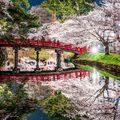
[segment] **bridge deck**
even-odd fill
[[[88,48],[86,47],[78,47],[77,45],[64,43],[64,42],[55,41],[47,40],[48,41],[44,40],[37,40],[27,39],[23,41],[24,40],[19,39],[15,39],[8,42],[8,40],[4,39],[0,39],[0,47],[4,46],[5,47],[12,47],[16,46],[27,47],[44,47],[48,48],[46,47],[53,48],[57,48],[62,49],[66,51],[69,51],[74,52],[78,54],[80,54],[84,53],[88,51]]]
[[[75,53],[80,54],[84,53],[88,51],[88,49],[87,47],[83,47],[81,48],[75,45],[71,44],[63,43],[63,42],[47,40],[47,41],[43,39],[39,40],[27,39],[26,40],[18,39],[9,40],[5,39],[0,39],[0,47],[14,47],[15,56],[15,60],[14,71],[0,71],[0,79],[1,81],[7,79],[28,79],[32,80],[36,79],[42,81],[50,80],[54,80],[68,77],[70,78],[75,77],[79,77],[87,75],[85,74],[89,75],[89,71],[77,70],[64,70],[60,72],[52,71],[53,72],[48,71],[38,72],[39,71],[34,72],[36,71],[31,72],[27,71],[17,71],[18,67],[18,55],[19,47],[28,47],[35,48],[36,54],[36,62],[37,62],[36,66],[36,70],[40,67],[38,66],[39,60],[39,48],[45,47],[46,48],[54,48],[56,50],[57,56],[57,69],[61,68],[61,64],[60,66],[61,60],[61,54],[60,50],[62,49],[66,51],[70,51]]]

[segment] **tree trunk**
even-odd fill
[[[105,46],[105,55],[109,55],[109,44],[108,44],[106,45]]]
[[[0,66],[1,68],[7,59],[7,53],[5,48],[0,48]]]

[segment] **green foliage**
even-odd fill
[[[54,13],[56,14],[59,19],[63,20],[68,16],[72,16],[77,14],[78,15],[85,14],[94,8],[93,7],[95,1],[93,0],[46,0],[46,2],[45,0],[41,6],[49,11],[49,12]]]
[[[68,115],[69,114],[65,111],[73,111],[74,108],[73,108],[72,104],[69,99],[64,96],[61,92],[62,91],[57,90],[59,91],[56,91],[54,96],[50,96],[45,99],[41,101],[40,102],[40,107],[41,105],[46,114],[51,118],[55,118],[55,120],[80,120],[80,116],[78,115],[77,114],[74,118],[72,115],[72,117]]]
[[[44,100],[40,102],[40,104],[48,115],[50,117],[55,118],[61,118],[63,114],[65,114],[67,109],[70,109],[70,103],[69,99],[65,97],[65,96],[60,93],[62,92],[55,92],[57,93],[53,96],[50,96],[45,99]],[[62,119],[58,119],[60,120]]]
[[[39,59],[42,60],[46,60],[50,58],[51,56],[47,50],[43,49],[40,51]]]
[[[101,76],[103,76],[113,78],[119,80],[120,80],[120,77],[118,76],[112,75],[114,74],[109,73],[109,71],[106,71],[108,72],[95,68],[97,72],[99,72]],[[92,72],[94,68],[91,66],[87,65],[83,65],[77,64],[77,68],[84,69],[82,70],[87,70]]]
[[[102,62],[106,64],[109,64],[120,65],[120,55],[118,54],[113,54],[111,53],[110,55],[106,55],[103,53],[92,54],[90,53],[84,53],[86,54],[81,54],[79,57],[79,59],[85,59],[93,61],[97,61]]]
[[[16,37],[14,36],[19,36],[24,38],[30,30],[30,28],[38,27],[39,25],[38,21],[38,17],[34,15],[29,14],[28,11],[29,5],[30,7],[28,0],[11,0],[11,2],[8,6],[5,4],[2,5],[4,6],[0,6],[0,9],[3,9],[5,6],[5,10],[0,11],[1,20],[0,21],[0,26],[2,29],[0,30],[1,32],[0,37],[11,38]]]
[[[30,6],[28,0],[10,0],[17,5],[17,7],[18,5],[20,9],[25,9],[29,9]],[[23,7],[24,5],[24,8]]]
[[[49,50],[44,49],[40,49],[42,50],[39,52],[39,59],[42,60],[46,60],[50,58],[51,58],[51,56],[48,51]],[[31,50],[30,58],[32,59],[36,59],[36,52],[33,50]]]
[[[23,39],[27,37],[27,33],[31,31],[31,28],[34,28],[39,26],[38,17],[37,17],[34,15],[29,14],[27,10],[28,10],[29,6],[28,0],[10,0],[10,3],[9,0],[4,0],[6,1],[0,1],[0,19],[1,17],[0,22],[0,38],[7,38],[8,42],[10,41],[14,41],[11,39],[15,37],[23,38]],[[2,63],[1,61],[6,61],[4,60],[6,59],[2,60],[4,59],[1,60],[2,57],[3,59],[4,57],[4,55],[0,54],[0,64],[1,67]],[[5,54],[5,50],[3,53]]]
[[[9,88],[6,84],[1,84],[0,87],[0,109],[2,107],[3,109],[5,105],[8,104],[7,102],[11,101],[13,97],[13,95]]]
[[[12,118],[16,120],[21,120],[22,116],[23,116],[28,113],[34,110],[35,104],[35,102],[31,100],[27,97],[27,94],[26,94],[23,86],[25,85],[21,83],[17,84],[16,82],[14,83],[14,80],[12,83],[10,82],[3,84],[0,85],[0,111],[3,111],[2,116],[7,116],[8,113],[8,115],[10,114],[9,118],[10,117],[14,117]],[[15,84],[16,84],[16,93],[14,94],[12,89],[13,89],[11,85]],[[1,113],[0,115],[0,120],[1,118]],[[16,117],[17,115],[17,119]]]

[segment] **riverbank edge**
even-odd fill
[[[80,64],[86,65],[95,66],[97,68],[101,68],[99,69],[103,70],[101,69],[110,71],[113,73],[114,73],[114,75],[120,76],[120,66],[119,65],[109,64],[105,64],[105,63],[92,60],[80,59],[76,59],[71,61],[75,64],[77,64],[75,63]]]

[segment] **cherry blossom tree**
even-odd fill
[[[88,35],[86,36],[90,37],[92,35],[94,39],[99,41],[104,45],[105,49],[105,54],[108,55],[110,50],[109,49],[110,44],[114,45],[113,44],[113,43],[118,42],[118,44],[120,44],[119,41],[119,34],[120,26],[119,28],[120,20],[120,1],[116,0],[105,0],[105,4],[102,6],[101,7],[97,6],[95,7],[94,11],[91,12],[87,15],[82,17],[76,18],[77,22],[78,20],[80,24],[80,26],[84,27],[85,31],[86,30],[84,34],[87,32]]]
[[[88,32],[84,33],[84,29],[82,29],[82,25],[80,28],[79,22],[76,22],[73,18],[72,20],[71,18],[67,20],[63,23],[59,23],[61,22],[57,21],[53,23],[44,24],[44,25],[36,30],[35,31],[34,35],[33,33],[29,33],[29,38],[40,39],[42,38],[42,36],[47,40],[48,38],[52,40],[56,40],[66,43],[70,43],[75,44],[80,46],[78,47],[83,47],[88,45],[91,42],[88,40],[89,38],[87,34],[87,33]]]
[[[34,37],[38,38],[42,35],[46,37],[46,36],[52,39],[52,40],[56,39],[57,40],[71,43],[76,44],[82,47],[87,46],[89,46],[96,42],[96,44],[103,44],[103,45],[105,48],[105,54],[109,54],[110,45],[114,46],[114,44],[117,44],[119,48],[119,37],[120,27],[119,29],[120,22],[119,24],[120,18],[120,14],[119,16],[120,10],[120,2],[117,0],[105,0],[105,4],[102,6],[96,6],[93,11],[89,12],[87,15],[83,15],[79,16],[69,17],[69,19],[65,20],[64,23],[60,23],[57,21],[54,23],[45,24],[40,28],[39,28],[35,34],[30,34],[30,38]],[[46,33],[48,34],[43,34]]]

